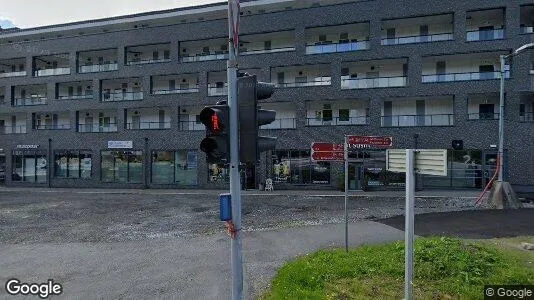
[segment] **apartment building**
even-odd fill
[[[344,135],[392,136],[394,148],[426,148],[449,149],[449,171],[446,177],[419,176],[420,188],[457,188],[482,189],[495,172],[498,140],[500,56],[534,40],[534,0],[499,1],[345,0],[299,1],[257,0],[242,2],[239,68],[277,86],[274,96],[260,103],[261,108],[277,110],[276,121],[261,128],[264,134],[278,137],[277,149],[263,154],[257,164],[246,165],[248,188],[255,187],[272,177],[276,188],[301,189],[336,189],[342,184],[342,164],[337,162],[315,162],[310,159],[311,142],[342,143]],[[35,28],[0,31],[0,162],[5,169],[5,185],[12,186],[142,188],[219,188],[227,186],[228,171],[225,165],[209,165],[198,148],[205,132],[198,116],[203,107],[226,99],[227,19],[226,3],[207,5]],[[505,146],[505,178],[518,188],[534,188],[534,51],[530,50],[516,57],[506,65]],[[385,149],[355,149],[349,171],[351,189],[385,189],[403,187],[404,176],[385,171]],[[452,141],[461,141],[463,145],[453,150]]]

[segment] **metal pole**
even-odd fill
[[[406,190],[405,235],[405,300],[413,300],[413,281],[414,259],[414,196],[415,192],[414,155],[414,150],[410,149],[406,149]]]
[[[231,239],[231,254],[232,276],[232,299],[237,300],[243,299],[243,272],[241,234],[241,187],[239,168],[239,147],[238,118],[238,100],[237,73],[238,67],[236,50],[234,46],[234,40],[237,39],[237,29],[238,21],[234,23],[234,18],[239,18],[239,4],[238,0],[229,0],[228,3],[229,47],[229,58],[227,66],[228,92],[228,103],[230,111],[230,188],[232,211],[232,221],[236,231],[235,237]]]
[[[345,177],[344,175],[345,184],[344,182],[345,188],[344,206],[345,218],[345,249],[347,253],[348,251],[348,210],[347,206],[348,200],[348,185],[349,180],[348,171],[348,149],[347,136],[345,136],[344,143],[344,171]]]
[[[501,182],[503,181],[503,166],[504,162],[503,158],[504,128],[504,95],[505,73],[505,55],[500,55],[500,95],[499,118],[499,140],[498,157],[499,161],[498,168],[498,181]]]

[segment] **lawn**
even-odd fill
[[[518,245],[522,242],[534,242],[534,237],[472,241],[441,237],[417,239],[415,243],[415,260],[414,295],[416,299],[483,299],[483,285],[488,284],[534,284],[534,251],[521,250]],[[364,246],[352,249],[347,253],[341,249],[322,250],[299,258],[286,264],[279,270],[272,283],[271,289],[262,298],[267,299],[402,299],[404,294],[404,242],[400,241],[382,245]]]

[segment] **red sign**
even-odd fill
[[[312,143],[311,148],[311,156],[312,160],[317,161],[344,161],[344,144],[321,143]]]
[[[344,145],[342,144],[321,143],[312,143],[312,151],[339,151],[343,152],[344,148]]]
[[[378,147],[391,147],[392,145],[392,137],[369,136],[368,136],[347,136],[347,143],[350,145],[368,145]]]
[[[344,153],[342,152],[312,152],[312,157],[311,155],[312,160],[317,161],[343,161],[344,159]]]

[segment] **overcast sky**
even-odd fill
[[[20,28],[28,28],[48,25],[109,17],[135,13],[151,11],[198,5],[219,2],[224,2],[224,0],[88,0],[0,0],[0,25],[6,26],[10,22]]]

